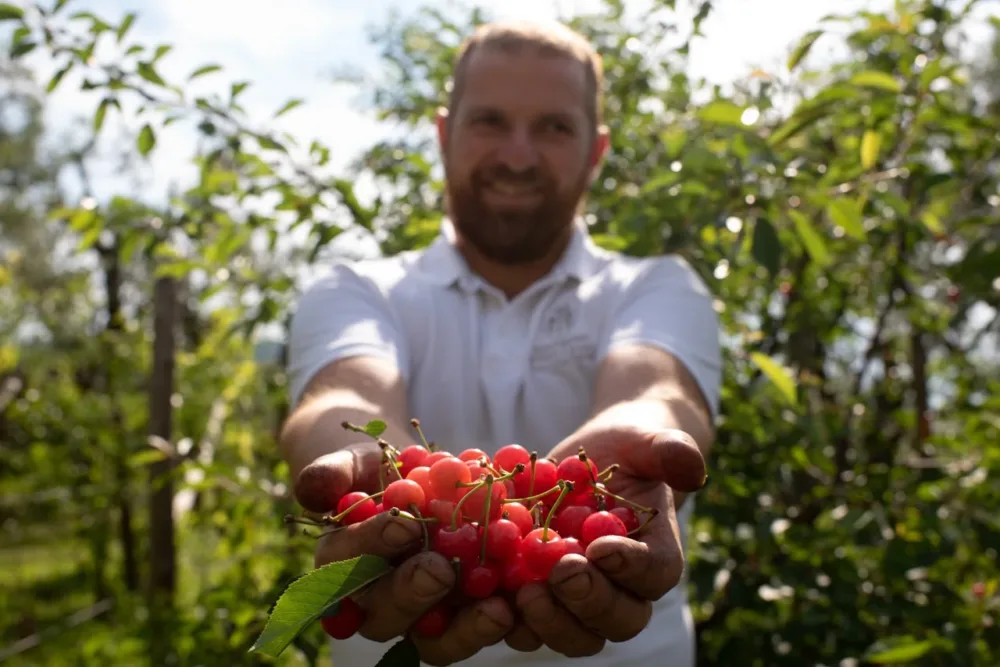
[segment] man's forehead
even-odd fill
[[[483,106],[502,108],[509,106],[536,106],[554,112],[582,112],[581,100],[586,99],[587,81],[584,65],[570,56],[543,51],[536,47],[527,46],[515,49],[488,47],[471,54],[463,76],[463,96],[470,107]],[[511,91],[524,89],[524,95],[511,96]]]

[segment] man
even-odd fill
[[[416,640],[426,664],[633,667],[650,664],[693,667],[693,626],[686,602],[682,534],[692,506],[679,491],[696,491],[703,483],[720,383],[719,332],[710,294],[689,267],[676,257],[630,258],[596,248],[577,216],[586,191],[596,176],[610,141],[601,116],[602,62],[583,38],[565,28],[495,23],[478,30],[463,47],[448,108],[439,115],[438,128],[447,184],[447,219],[438,240],[428,249],[336,267],[301,298],[291,331],[289,373],[293,408],[280,441],[293,477],[307,467],[326,466],[336,493],[370,487],[379,458],[376,446],[341,428],[341,422],[386,421],[385,439],[402,447],[415,441],[409,418],[418,417],[427,436],[455,453],[473,446],[491,453],[512,442],[560,460],[584,447],[601,468],[617,461],[625,495],[662,511],[641,542],[610,537],[591,544],[586,557],[564,556],[546,584],[521,589],[513,606],[496,597],[464,609],[441,638]],[[353,639],[333,643],[336,667],[372,667],[394,640],[455,584],[451,568],[437,553],[423,553],[404,562],[366,594],[367,622]],[[383,515],[320,542],[316,565],[367,553],[391,557],[408,549],[422,534],[414,522]]]

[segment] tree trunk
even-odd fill
[[[165,665],[174,661],[168,659],[172,644],[169,629],[173,620],[171,610],[173,606],[176,581],[176,561],[173,511],[174,484],[171,476],[175,462],[172,456],[150,464],[150,578],[148,592],[148,604],[150,627],[150,652],[153,665]],[[153,298],[154,322],[153,365],[149,390],[149,432],[151,437],[158,437],[169,443],[172,436],[172,414],[171,397],[174,385],[175,329],[177,315],[176,282],[170,276],[156,279]]]
[[[127,460],[130,453],[129,440],[124,429],[124,420],[116,397],[117,359],[115,340],[123,328],[123,315],[121,311],[121,284],[120,239],[115,235],[107,245],[100,247],[105,273],[105,286],[107,301],[107,313],[105,351],[105,387],[112,405],[113,428],[118,435],[119,447],[115,453],[114,488],[115,504],[118,510],[119,534],[123,555],[124,583],[128,591],[137,591],[139,586],[139,575],[135,536],[132,525],[132,507],[129,495],[130,473]]]

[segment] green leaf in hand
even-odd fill
[[[336,562],[320,567],[290,584],[277,602],[263,631],[249,651],[275,658],[300,634],[323,615],[331,605],[360,589],[389,571],[389,564],[384,559],[372,556],[361,556],[349,560]]]
[[[366,433],[374,438],[378,438],[383,434],[387,427],[387,424],[381,420],[374,420],[367,423],[364,429]]]
[[[390,647],[374,667],[420,667],[420,658],[418,650],[412,640],[408,638],[404,638]]]

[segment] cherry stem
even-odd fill
[[[659,514],[659,509],[653,508],[649,513],[641,524],[636,528],[628,532],[628,535],[633,535],[639,533]]]
[[[383,464],[385,464],[387,468],[391,468],[395,474],[397,480],[402,480],[404,479],[399,468],[399,464],[388,452],[384,452],[384,455],[382,460]]]
[[[456,504],[452,514],[452,518],[451,527],[452,531],[457,530],[457,520],[461,513],[463,503],[474,493],[474,489],[462,496]],[[480,481],[475,484],[475,488],[482,486],[486,482]]]
[[[503,501],[506,503],[510,503],[521,502],[521,503],[540,500],[560,488],[558,484],[557,485],[547,490],[534,495],[521,498],[508,498]]]
[[[437,517],[422,517],[418,511],[415,515],[408,512],[404,512],[395,507],[394,507],[387,511],[392,517],[399,517],[424,524],[438,521]],[[410,508],[415,507],[411,503]]]
[[[486,486],[486,496],[484,504],[483,515],[482,519],[483,533],[481,543],[479,563],[482,566],[485,562],[486,558],[487,536],[489,524],[490,509],[492,493],[492,487],[494,480],[493,475],[487,475],[485,482]]]
[[[328,518],[328,521],[338,523],[360,505],[369,500],[374,500],[383,495],[384,491],[380,491],[357,501],[348,507],[343,511],[333,516]]]
[[[314,527],[321,527],[327,524],[326,520],[317,521],[307,517],[296,517],[292,515],[286,515],[284,518],[284,524],[299,524]]]
[[[420,521],[423,534],[423,551],[428,551],[430,548],[430,537],[427,523],[422,516],[416,504],[410,502],[409,507],[411,511]]]
[[[501,475],[498,470],[495,480],[499,482],[511,480],[518,474],[524,471],[525,467],[523,463],[518,463],[512,471]]]
[[[433,443],[429,443],[425,437],[422,431],[419,419],[413,418],[410,423],[417,433],[423,447],[432,452],[436,451],[436,448]]]
[[[650,513],[656,511],[652,508],[645,507],[636,503],[611,492],[602,486],[595,486],[594,488],[600,493],[613,498],[618,501],[623,503],[636,510],[646,513]]]
[[[536,463],[538,456],[536,451],[532,451],[530,455],[530,464],[529,487],[529,497],[533,497],[534,493],[535,474],[536,468]]]
[[[599,473],[598,472],[597,479],[598,482],[605,482],[609,480],[613,475],[620,468],[620,464],[615,463]]]
[[[573,490],[573,483],[568,481],[561,480],[559,483],[561,490],[560,494],[554,503],[545,520],[542,535],[542,541],[547,543],[548,537],[548,532],[550,523],[563,499]]]
[[[589,476],[590,476],[590,481],[592,485],[597,483],[598,480],[595,473],[590,464],[590,461],[583,447],[580,446],[578,456],[579,460],[584,463]]]
[[[607,503],[605,499],[607,497],[597,493],[597,499],[598,511],[607,511]]]
[[[378,446],[382,449],[384,455],[394,463],[397,463],[396,457],[401,453],[389,442],[379,437],[376,442]]]

